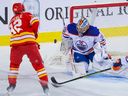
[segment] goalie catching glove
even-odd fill
[[[61,50],[63,54],[67,55],[70,50],[71,50],[73,41],[72,40],[71,38],[63,38],[61,43],[60,52]]]

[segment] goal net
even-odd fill
[[[128,17],[128,2],[117,2],[119,3],[114,3],[96,4],[98,3],[92,4],[88,4],[90,5],[84,4],[86,5],[72,6],[70,9],[70,23],[77,23],[80,18],[84,16],[84,17],[88,18],[90,24],[95,26],[99,28],[102,33],[104,34],[107,39],[108,49],[112,55],[124,55],[128,53],[128,42],[127,44],[128,38],[128,21],[127,23]]]

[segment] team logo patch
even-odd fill
[[[87,42],[81,41],[83,40],[78,40],[75,44],[78,50],[82,52],[86,51],[86,50],[88,47],[86,43]]]

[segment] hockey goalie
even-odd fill
[[[76,23],[74,23],[68,24],[66,28],[63,33],[62,38],[61,50],[66,54],[70,53],[71,54],[69,57],[71,58],[71,56],[72,55],[72,62],[69,62],[73,64],[70,66],[72,66],[73,74],[75,73],[76,77],[78,75],[84,75],[88,72],[90,63],[93,62],[97,63],[104,67],[109,66],[105,64],[102,64],[107,60],[109,60],[111,56],[109,55],[108,54],[106,50],[106,41],[103,35],[99,30],[97,27],[90,25],[87,19],[88,18],[83,17]]]

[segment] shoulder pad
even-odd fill
[[[76,27],[76,23],[72,23],[67,25],[67,29],[70,34],[78,35],[78,32]]]
[[[24,12],[23,14],[28,16],[32,16],[33,15],[29,12]]]
[[[98,36],[100,33],[99,29],[96,27],[90,25],[89,29],[87,31],[84,35],[94,36]]]

